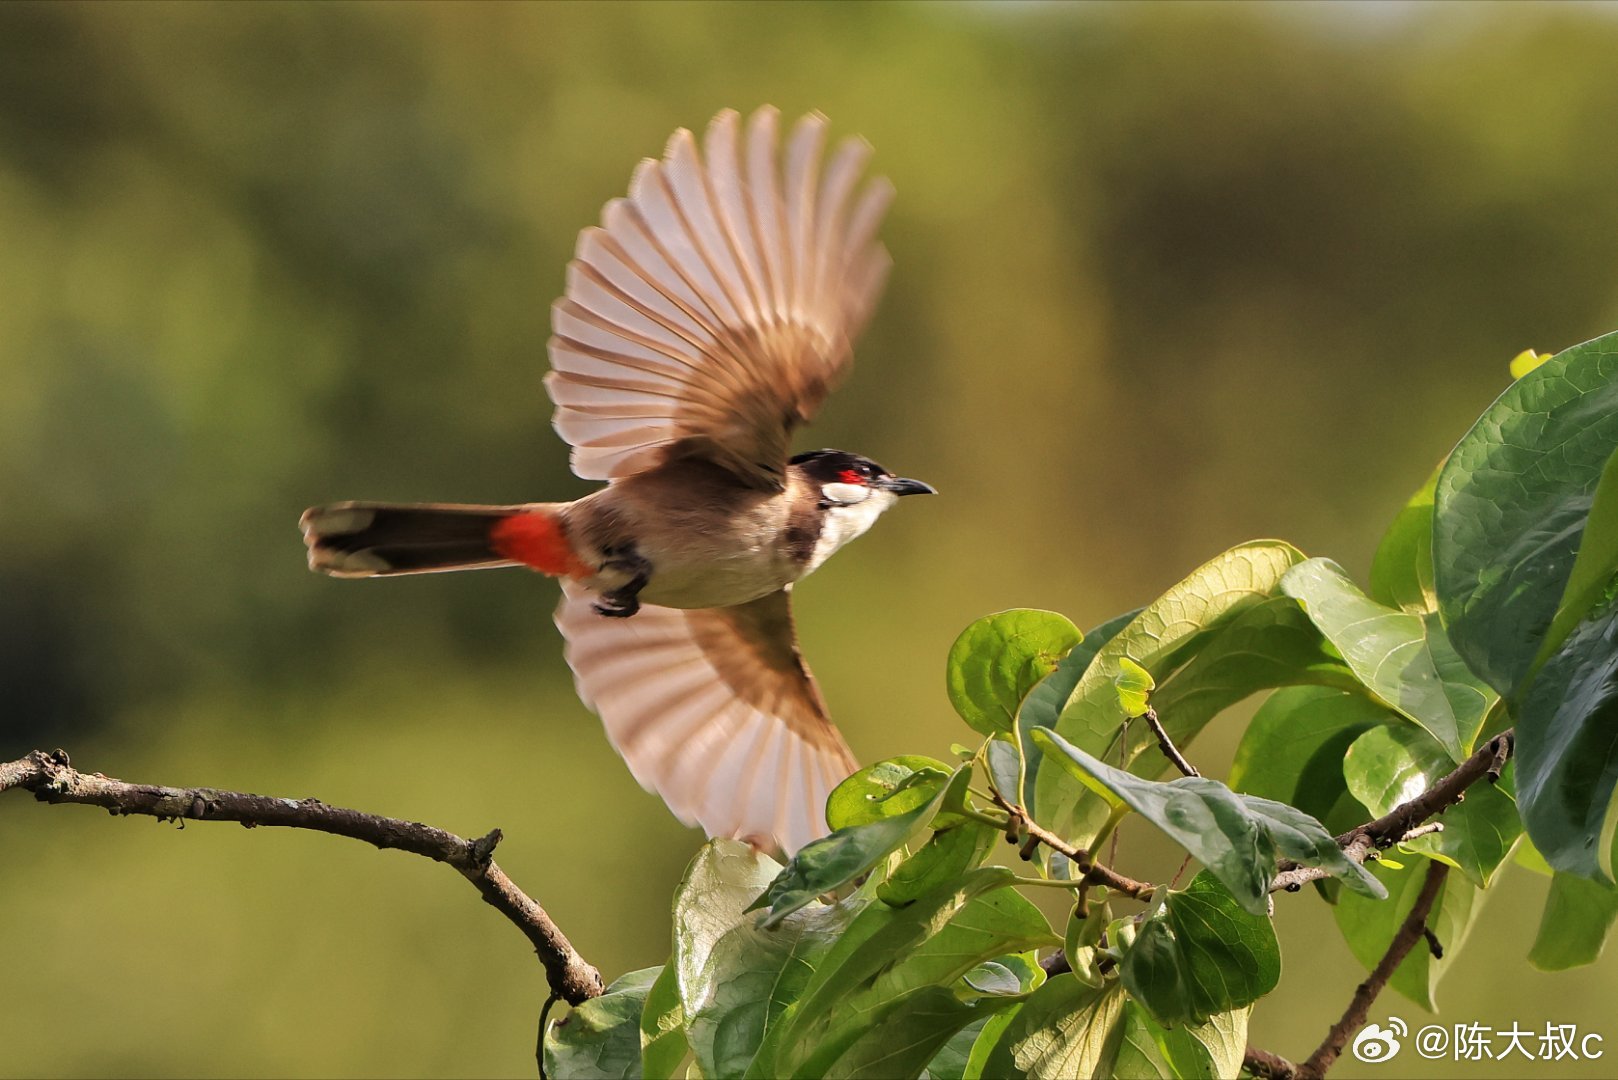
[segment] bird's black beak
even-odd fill
[[[918,494],[937,494],[936,489],[924,482],[913,479],[897,477],[886,477],[874,486],[899,496]]]

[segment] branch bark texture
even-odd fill
[[[21,759],[0,764],[0,792],[13,788],[31,791],[40,802],[97,805],[116,815],[147,815],[161,820],[238,822],[245,827],[288,827],[328,833],[363,841],[381,849],[398,849],[451,866],[476,887],[483,898],[527,937],[544,967],[552,993],[574,1005],[599,995],[604,988],[600,973],[580,956],[542,907],[515,884],[491,857],[502,835],[497,829],[474,841],[428,825],[332,806],[312,798],[298,800],[207,788],[178,788],[130,783],[98,774],[84,774],[73,768],[65,752],[36,752]]]

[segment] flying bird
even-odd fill
[[[337,577],[371,577],[520,565],[561,579],[562,600],[555,616],[581,699],[601,717],[609,737],[636,777],[688,824],[790,854],[827,831],[823,808],[830,790],[858,767],[798,647],[790,605],[791,588],[905,495],[934,492],[926,483],[894,475],[866,457],[834,449],[790,454],[792,432],[810,421],[851,364],[853,342],[871,315],[891,262],[875,235],[893,190],[882,178],[859,185],[871,148],[856,137],[840,143],[822,168],[827,121],[814,113],[794,124],[781,153],[778,111],[765,106],[743,123],[733,110],[714,117],[699,148],[691,131],[675,131],[661,160],[643,160],[626,197],[607,202],[600,226],[583,229],[552,319],[547,387],[575,474],[607,485],[576,501],[501,506],[346,502],[309,509],[301,519],[311,569]]]

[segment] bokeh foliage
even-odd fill
[[[1482,8],[621,5],[387,6],[0,5],[0,500],[12,524],[0,532],[0,757],[61,743],[82,766],[136,779],[307,794],[474,832],[504,826],[502,861],[606,972],[634,971],[667,954],[667,901],[697,840],[636,788],[572,693],[549,621],[550,584],[504,572],[353,586],[307,576],[292,523],[303,506],[341,497],[505,500],[576,495],[540,386],[548,314],[576,233],[676,125],[700,125],[721,106],[816,108],[869,139],[900,193],[886,235],[897,269],[851,382],[803,445],[846,445],[938,485],[946,498],[896,515],[799,591],[806,648],[860,757],[946,748],[954,732],[936,672],[956,631],[984,611],[1037,603],[1089,622],[1148,601],[1208,554],[1254,535],[1282,535],[1363,579],[1382,526],[1502,383],[1518,347],[1560,348],[1618,324],[1617,19],[1592,7]],[[520,941],[441,872],[330,840],[122,822],[10,800],[0,815],[0,927],[19,980],[0,993],[0,1039],[21,1074],[525,1074],[541,979]],[[1545,885],[1507,872],[1491,905],[1520,905],[1523,940],[1475,941],[1445,988],[1445,1014],[1489,1023],[1604,1022],[1611,964],[1550,979],[1520,965]],[[1268,1002],[1252,1018],[1255,1042],[1311,1044],[1323,1020],[1313,999]],[[1341,947],[1319,956],[1321,986],[1352,986],[1358,964]],[[1304,915],[1281,933],[1336,939]]]

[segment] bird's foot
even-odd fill
[[[642,605],[634,594],[624,595],[624,590],[614,590],[613,592],[604,594],[592,606],[597,613],[605,617],[616,618],[627,618],[636,614]]]
[[[622,586],[600,594],[600,598],[593,606],[595,611],[604,617],[625,618],[635,615],[641,609],[638,595],[648,582],[652,568],[650,562],[630,548],[606,550],[601,569],[612,570],[630,575],[630,579]]]

